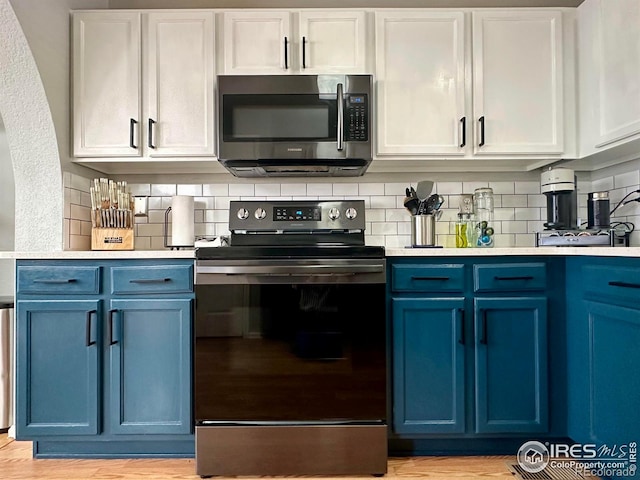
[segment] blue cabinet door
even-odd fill
[[[129,300],[111,300],[107,320],[107,334],[109,365],[109,396],[110,432],[117,434],[186,434],[192,431],[191,408],[191,389],[192,301],[188,299],[153,300],[149,299],[133,299]]]
[[[638,441],[640,429],[640,380],[638,380],[638,370],[640,366],[640,310],[592,302],[586,302],[589,332],[589,361],[588,370],[590,389],[591,441],[610,446],[627,444]]]
[[[16,389],[17,411],[16,426],[18,439],[26,439],[48,435],[96,435],[99,430],[99,367],[99,352],[102,347],[100,334],[101,314],[101,301],[45,300],[41,301],[18,301],[16,306],[17,376]]]
[[[392,298],[393,332],[393,419],[394,431],[400,434],[463,433],[465,429],[464,352],[464,298]]]
[[[547,299],[542,297],[513,297],[509,298],[478,298],[474,299],[475,327],[476,433],[547,432],[548,428],[547,314]]]

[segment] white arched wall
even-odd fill
[[[63,192],[61,167],[55,130],[45,91],[33,56],[18,20],[8,0],[0,0],[0,88],[0,113],[4,121],[9,149],[11,154],[15,183],[15,251],[58,251],[63,249]],[[9,165],[0,165],[0,175],[3,168],[9,168]]]

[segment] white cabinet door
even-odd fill
[[[73,139],[73,152],[75,156],[141,156],[140,132],[141,108],[140,13],[85,12],[73,14]]]
[[[223,13],[224,35],[224,74],[285,74],[291,72],[291,59],[292,39],[290,29],[290,13],[286,11],[235,11]]]
[[[458,12],[402,11],[396,12],[376,12],[377,110],[377,155],[422,155],[437,154],[464,155],[465,90],[464,23],[464,14]]]
[[[365,68],[366,57],[365,52],[365,16],[364,12],[336,10],[337,11],[307,12],[300,13],[299,52],[299,70],[303,73],[366,73]]]
[[[599,24],[597,28],[599,34],[598,97],[599,111],[595,113],[599,124],[597,130],[600,138],[595,147],[601,147],[640,133],[640,0],[624,0],[608,1],[599,0]]]
[[[152,156],[197,155],[214,155],[214,14],[210,12],[166,12],[145,14],[146,104],[145,127],[147,155]]]
[[[485,11],[473,13],[473,61],[474,75],[473,90],[474,108],[475,154],[561,154],[563,150],[563,106],[562,15],[560,11],[542,10]]]

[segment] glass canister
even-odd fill
[[[494,246],[494,227],[493,223],[494,205],[493,190],[486,187],[480,188],[474,190],[474,207],[476,218],[476,246],[485,248]]]
[[[474,222],[470,213],[458,213],[458,219],[455,226],[456,244],[456,248],[467,248],[476,246],[476,235]]]

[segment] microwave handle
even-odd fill
[[[343,86],[340,82],[337,85],[337,117],[337,150],[342,151],[344,147],[343,143],[344,131],[344,109]]]

